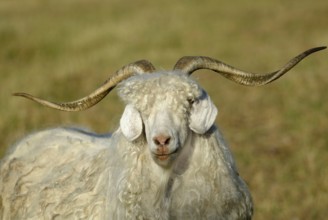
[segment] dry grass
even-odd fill
[[[128,1],[124,0],[102,1],[70,0],[44,1],[38,0],[22,1],[0,0],[0,71],[1,75],[0,94],[0,156],[6,147],[28,133],[49,127],[72,124],[91,128],[99,133],[115,129],[123,107],[114,93],[96,107],[82,113],[66,113],[50,110],[21,99],[11,97],[11,92],[24,91],[54,100],[64,101],[74,99],[86,94],[102,83],[107,76],[123,65],[142,58],[150,59],[158,68],[170,69],[176,60],[183,55],[205,55],[215,57],[231,64],[250,71],[259,72],[275,70],[296,54],[310,47],[328,44],[328,4],[327,0],[309,1],[304,0],[294,1],[237,1],[233,3],[226,1],[179,1],[173,5],[168,1]],[[327,68],[327,50],[309,57],[283,78],[266,87],[252,88],[241,87],[207,71],[194,74],[210,94],[220,110],[218,122],[232,148],[241,174],[249,184],[255,203],[255,219],[324,219],[328,214],[328,135]]]

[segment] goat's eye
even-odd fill
[[[193,99],[189,99],[186,101],[188,101],[191,106],[195,101],[194,99]]]

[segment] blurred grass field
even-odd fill
[[[110,1],[64,0],[51,1],[37,0],[22,1],[0,0],[0,157],[6,148],[28,133],[47,128],[65,125],[87,127],[100,133],[113,131],[117,126],[123,106],[114,92],[97,106],[84,112],[74,113],[58,112],[12,96],[12,92],[23,91],[55,101],[67,101],[84,96],[103,82],[108,76],[123,65],[141,59],[147,59],[160,69],[170,69],[182,55],[204,55],[214,57],[242,69],[254,72],[265,72],[277,70],[292,57],[309,48],[328,44],[328,0],[313,1],[301,0],[259,1],[206,1],[186,0],[177,2],[144,0],[140,1],[114,0]],[[241,174],[250,187],[255,204],[255,219],[325,219],[328,215],[328,91],[328,50],[309,56],[285,76],[273,83],[264,87],[251,88],[239,86],[209,71],[199,71],[194,76],[208,92],[220,110],[217,122],[231,147]]]

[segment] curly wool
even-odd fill
[[[185,147],[187,158],[180,158],[173,169],[165,170],[158,167],[152,160],[147,149],[144,137],[132,143],[123,138],[122,133],[118,130],[111,138],[69,129],[60,128],[43,131],[23,139],[12,152],[1,162],[0,203],[0,218],[5,219],[150,219],[240,219],[247,213],[251,217],[251,199],[245,184],[238,175],[233,160],[227,147],[216,129],[206,136],[194,135],[191,139],[192,144]],[[184,161],[191,161],[186,166]]]
[[[120,198],[117,200],[112,200],[109,213],[112,213],[109,219],[158,219],[162,220],[173,219],[247,219],[245,215],[250,218],[252,211],[252,202],[246,185],[238,174],[232,157],[218,130],[215,127],[209,134],[205,136],[193,134],[188,145],[184,149],[186,157],[179,158],[172,169],[162,169],[157,166],[151,158],[143,137],[136,142],[132,144],[121,138],[120,137],[120,132],[114,134],[113,138],[117,147],[116,158],[118,160],[113,163],[121,163],[121,172],[112,172],[109,179],[110,183],[109,194],[109,198]],[[186,164],[185,165],[185,161],[190,161]]]
[[[156,103],[165,102],[165,105],[174,111],[179,113],[182,118],[185,114],[189,105],[188,101],[192,101],[196,99],[200,96],[202,91],[199,85],[189,77],[179,72],[161,72],[157,73],[133,76],[119,85],[119,91],[118,93],[122,100],[127,104],[132,104],[137,109],[144,114],[149,115],[152,106]]]
[[[20,141],[0,163],[0,219],[94,219],[105,219],[105,212],[107,199],[106,194],[108,180],[108,157],[111,153],[108,147],[109,137],[101,137],[90,133],[79,131],[75,129],[58,128],[39,132],[31,135]]]

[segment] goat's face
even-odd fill
[[[186,140],[189,133],[189,130],[185,119],[181,117],[177,114],[170,108],[166,106],[166,102],[164,99],[163,102],[155,105],[150,115],[146,115],[142,114],[142,117],[145,128],[145,132],[147,141],[149,148],[152,157],[156,163],[162,166],[167,166],[171,164],[174,160],[182,148]]]
[[[205,92],[193,81],[189,77],[176,73],[160,73],[147,76],[138,76],[124,82],[120,90],[121,97],[128,103],[122,116],[120,123],[121,129],[126,138],[130,141],[137,139],[144,132],[152,158],[157,164],[163,167],[169,167],[175,160],[184,146],[191,132],[203,134],[212,126],[216,117],[217,110]]]

